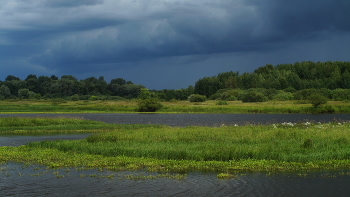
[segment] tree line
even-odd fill
[[[304,61],[291,64],[279,64],[275,66],[268,64],[258,68],[250,73],[246,72],[242,74],[233,71],[221,73],[215,76],[207,77],[202,78],[196,81],[194,86],[191,85],[186,88],[178,89],[151,90],[152,96],[164,101],[177,100],[187,100],[191,94],[195,94],[202,95],[209,99],[235,100],[247,100],[248,103],[253,98],[258,98],[262,101],[270,99],[281,100],[302,100],[314,93],[320,94],[329,99],[342,100],[349,100],[350,91],[350,62],[335,61],[319,62]],[[50,77],[30,74],[24,80],[12,75],[8,75],[4,81],[0,81],[0,99],[29,98],[69,98],[74,97],[82,100],[90,98],[93,94],[97,98],[112,99],[124,98],[128,99],[137,98],[144,86],[133,83],[122,78],[112,79],[108,84],[102,76],[98,78],[92,77],[80,80],[71,75],[63,75],[60,79],[54,75]]]
[[[234,97],[239,97],[238,100],[242,100],[249,93],[253,96],[251,92],[260,93],[268,99],[280,99],[284,100],[289,99],[302,100],[314,93],[321,94],[329,99],[342,100],[349,100],[350,78],[350,62],[335,61],[319,62],[304,61],[291,64],[279,64],[275,66],[270,64],[257,68],[251,73],[246,72],[242,74],[233,71],[221,73],[215,76],[202,78],[195,82],[194,93],[205,96],[211,99]]]
[[[100,78],[91,77],[81,80],[76,80],[78,79],[71,75],[63,75],[60,79],[54,75],[50,77],[46,76],[41,76],[37,77],[36,75],[30,74],[24,80],[9,74],[4,81],[0,81],[0,99],[13,99],[18,98],[22,99],[33,98],[65,98],[75,96],[82,100],[90,98],[92,95],[99,96],[110,97],[110,99],[123,98],[129,98],[127,99],[135,98],[140,94],[140,90],[145,87],[142,85],[135,84],[122,78],[112,79],[109,84],[105,81],[103,76],[99,77]]]

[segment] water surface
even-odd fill
[[[267,175],[263,173],[248,173],[229,180],[218,180],[215,173],[199,173],[195,172],[189,173],[184,180],[166,179],[166,178],[150,180],[129,180],[123,175],[133,175],[137,176],[147,174],[146,172],[115,172],[92,170],[62,169],[47,169],[42,166],[24,166],[13,163],[0,164],[0,196],[182,196],[252,196],[256,197],[265,196],[350,196],[350,172],[344,171],[308,173],[308,176],[287,173]],[[128,124],[162,124],[174,126],[188,126],[192,125],[207,126],[219,126],[223,124],[230,125],[259,124],[306,121],[327,122],[335,119],[350,120],[350,114],[313,115],[303,114],[0,114],[0,117],[12,116],[37,117],[55,117],[60,116],[77,117],[109,123]],[[84,134],[72,135],[30,136],[0,136],[0,146],[16,146],[33,141],[63,139],[80,139],[87,136]],[[115,175],[113,179],[105,178],[111,174]]]

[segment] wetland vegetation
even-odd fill
[[[161,102],[162,106],[156,113],[218,113],[223,114],[228,113],[245,114],[249,113],[274,114],[298,114],[302,113],[307,114],[336,113],[350,113],[350,102],[344,101],[330,101],[325,105],[315,108],[309,102],[303,101],[283,101],[251,102],[245,103],[241,101],[226,101],[222,104],[214,100],[210,100],[205,102],[195,102],[183,101]],[[29,100],[12,100],[0,101],[0,113],[138,113],[138,100],[114,101],[101,100],[91,101],[68,101],[53,105],[51,100]]]
[[[289,123],[266,125],[229,126],[213,127],[201,127],[191,126],[182,128],[159,125],[118,125],[78,119],[56,118],[9,118],[0,118],[1,132],[8,134],[26,133],[26,130],[40,133],[83,132],[96,133],[82,140],[64,140],[33,142],[19,147],[0,147],[0,162],[12,162],[43,165],[51,168],[70,167],[76,167],[105,169],[118,171],[131,170],[144,170],[151,171],[185,173],[191,171],[216,172],[220,173],[220,177],[226,177],[222,173],[229,175],[244,172],[302,172],[318,170],[328,170],[349,169],[350,165],[349,157],[350,153],[350,122],[317,123],[313,122]]]

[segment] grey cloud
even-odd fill
[[[89,6],[98,4],[102,4],[103,2],[103,0],[45,0],[43,4],[49,7],[73,7],[87,5]]]
[[[292,43],[318,39],[322,40],[350,30],[350,2],[339,0],[282,1],[278,0],[247,0],[229,1],[225,0],[211,1],[180,1],[91,1],[45,1],[45,6],[54,9],[55,16],[50,17],[54,20],[49,24],[38,20],[30,29],[6,30],[5,35],[19,42],[40,39],[41,45],[36,46],[43,51],[32,56],[29,62],[51,68],[74,72],[92,72],[96,70],[111,70],[115,68],[113,64],[120,66],[125,63],[186,56],[236,52],[271,51],[285,47]],[[72,6],[91,5],[88,9],[81,9],[76,12],[73,11]],[[93,10],[98,3],[100,11]],[[50,14],[43,12],[43,19]]]
[[[262,22],[257,30],[256,35],[259,36],[264,36],[271,41],[290,40],[299,40],[315,38],[326,33],[339,32],[343,31],[347,32],[350,31],[350,1],[338,0],[316,0],[304,1],[300,0],[292,1],[268,0],[264,1],[253,0],[248,2],[255,7],[256,11]]]

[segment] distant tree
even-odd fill
[[[0,88],[0,96],[4,96],[2,97],[7,98],[11,96],[11,93],[9,88],[5,85],[1,85]]]
[[[19,89],[18,92],[18,98],[21,99],[25,99],[29,98],[29,89]]]
[[[207,99],[207,97],[203,95],[195,94],[193,94],[189,96],[188,99],[190,102],[205,102]]]
[[[18,81],[21,79],[12,75],[8,75],[5,79],[5,81],[10,81],[14,80]]]
[[[50,79],[51,78],[53,80],[58,80],[58,77],[54,75],[51,75]]]
[[[327,103],[327,98],[319,94],[313,94],[311,95],[307,98],[309,102],[313,105],[314,108],[316,108],[322,105]]]
[[[149,98],[147,99],[143,99],[138,101],[138,107],[137,111],[142,112],[154,112],[162,108],[162,104],[157,100],[159,99],[153,98]]]
[[[120,85],[125,85],[127,83],[125,79],[121,78],[115,78],[117,79],[112,79],[110,83],[112,86],[112,84],[116,84],[122,86]]]
[[[37,79],[36,75],[30,74],[30,76],[29,74],[25,80],[26,81],[30,79]]]
[[[25,81],[26,85],[26,86],[30,91],[39,92],[40,87],[39,86],[39,82],[35,75],[34,75],[35,77],[28,78],[28,76]]]
[[[269,64],[264,65],[266,66],[260,67],[258,69],[254,70],[254,73],[266,75],[270,73],[275,69],[273,65]]]
[[[222,89],[221,84],[218,78],[216,77],[206,77],[199,80],[195,83],[194,92],[196,94],[204,95],[207,97],[209,97],[214,94],[220,89]]]
[[[70,80],[77,81],[77,78],[71,75],[65,75],[61,76],[61,79],[66,79]]]
[[[250,91],[248,92],[243,95],[242,102],[264,102],[268,100],[266,96],[265,96],[261,93],[254,91]]]
[[[26,88],[26,84],[25,81],[19,80],[12,80],[10,81],[5,81],[3,84],[7,86],[9,88],[12,95],[17,96],[18,92],[19,89]]]
[[[162,105],[157,98],[153,97],[152,98],[152,93],[150,93],[148,89],[142,87],[141,92],[138,98],[139,100],[136,102],[138,103],[138,107],[137,111],[142,112],[154,112],[162,108]]]

